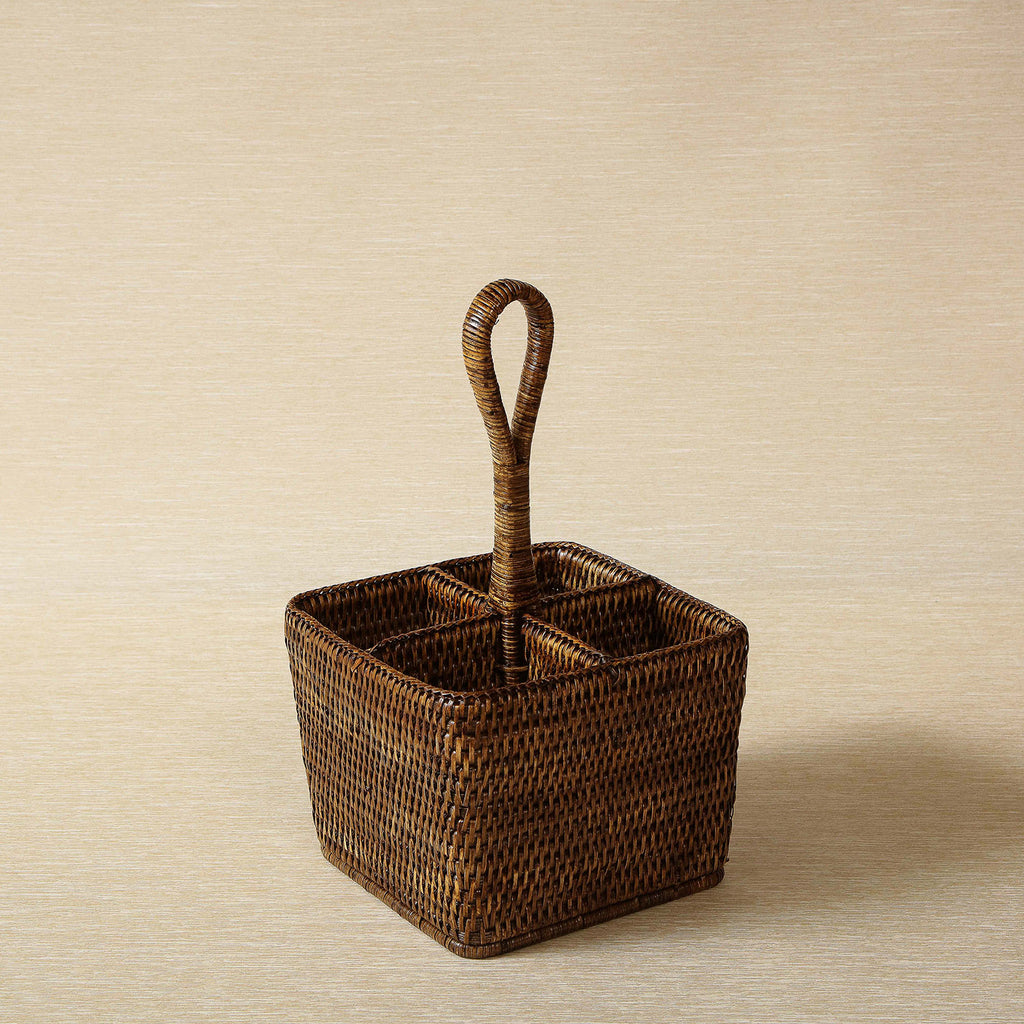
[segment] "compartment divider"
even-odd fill
[[[659,581],[650,575],[554,595],[541,601],[533,612],[534,617],[574,639],[577,643],[600,654],[604,660],[615,660],[642,643],[643,628],[650,620],[650,611],[659,588]],[[609,623],[618,624],[613,636],[609,634]]]
[[[526,655],[535,675],[539,677],[554,675],[603,664],[608,660],[604,654],[585,643],[580,639],[533,615],[524,615],[522,626]]]
[[[488,600],[487,595],[440,568],[436,566],[430,566],[424,572],[424,583],[428,594],[450,610],[464,613],[465,616],[484,615],[488,614],[493,610]]]
[[[368,653],[401,673],[423,680],[430,685],[456,691],[470,690],[480,685],[480,677],[488,676],[488,666],[493,663],[499,635],[499,615],[492,614],[471,616],[384,639]]]

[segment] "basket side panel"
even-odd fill
[[[298,719],[315,825],[325,855],[365,884],[368,880],[410,919],[421,918],[445,934],[457,933],[465,875],[452,851],[461,825],[462,781],[457,768],[461,746],[458,703],[420,688],[349,645],[326,636],[308,618],[290,611],[286,621],[286,638],[291,663]]]
[[[720,872],[726,859],[735,789],[737,741],[746,665],[746,633],[742,628],[689,649],[662,652],[564,677],[551,684],[500,693],[481,711],[466,745],[473,759],[467,792],[466,849],[488,851],[473,862],[465,893],[465,943],[509,949],[522,944],[522,936]]]

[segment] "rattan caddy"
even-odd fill
[[[737,619],[637,569],[576,543],[530,544],[528,477],[531,441],[552,345],[553,319],[547,299],[529,284],[506,279],[484,287],[471,304],[462,332],[465,363],[490,441],[494,470],[495,532],[494,551],[303,593],[286,607],[286,636],[315,825],[326,858],[415,925],[461,957],[484,958],[712,886],[723,877],[734,801],[737,745],[748,645],[746,628]],[[502,310],[514,300],[526,307],[528,351],[510,426],[503,406],[490,352],[491,331]]]

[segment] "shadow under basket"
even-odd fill
[[[518,529],[518,544],[503,543],[496,461],[496,551],[299,594],[286,608],[286,635],[314,820],[325,857],[414,924],[461,957],[484,958],[712,886],[723,877],[734,802],[737,746],[747,655],[747,632],[737,619],[621,562],[573,542],[531,545]],[[517,282],[499,282],[492,289],[489,326],[509,301],[534,297],[505,294]],[[518,578],[515,565],[529,566],[533,579]]]

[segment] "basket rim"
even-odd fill
[[[528,699],[542,693],[554,695],[568,685],[601,676],[617,680],[620,668],[644,665],[666,659],[678,658],[718,646],[725,646],[747,632],[745,625],[733,615],[662,580],[576,542],[553,541],[535,545],[534,549],[569,549],[607,559],[637,574],[637,578],[614,584],[602,584],[569,592],[580,595],[614,586],[624,586],[651,581],[659,590],[684,597],[698,606],[721,616],[727,626],[720,631],[697,639],[616,658],[609,657],[601,663],[543,676],[538,679],[506,683],[470,690],[453,690],[429,684],[416,677],[407,675],[335,633],[299,605],[303,601],[367,582],[384,581],[402,577],[421,576],[443,563],[434,563],[306,591],[293,597],[286,606],[286,616],[300,620],[314,636],[339,655],[357,664],[363,670],[428,699],[465,707],[514,698]],[[449,623],[412,631],[416,633],[462,623],[486,621],[494,613],[468,614]],[[467,556],[466,561],[487,557],[483,555]]]
[[[406,569],[392,571],[310,589],[295,595],[288,603],[288,608],[304,600],[315,598],[344,588],[374,582],[383,582],[403,577],[425,576],[431,569],[452,577],[446,567],[459,563],[482,562],[492,557],[492,551],[442,559]],[[578,542],[570,541],[546,541],[531,545],[535,554],[565,549],[568,553],[596,556],[603,560],[609,568],[627,571],[636,575],[637,580],[650,575],[630,565]],[[487,597],[486,593],[459,579],[451,577],[471,594]],[[595,588],[581,588],[580,592]],[[611,584],[603,583],[596,586],[606,586]]]

